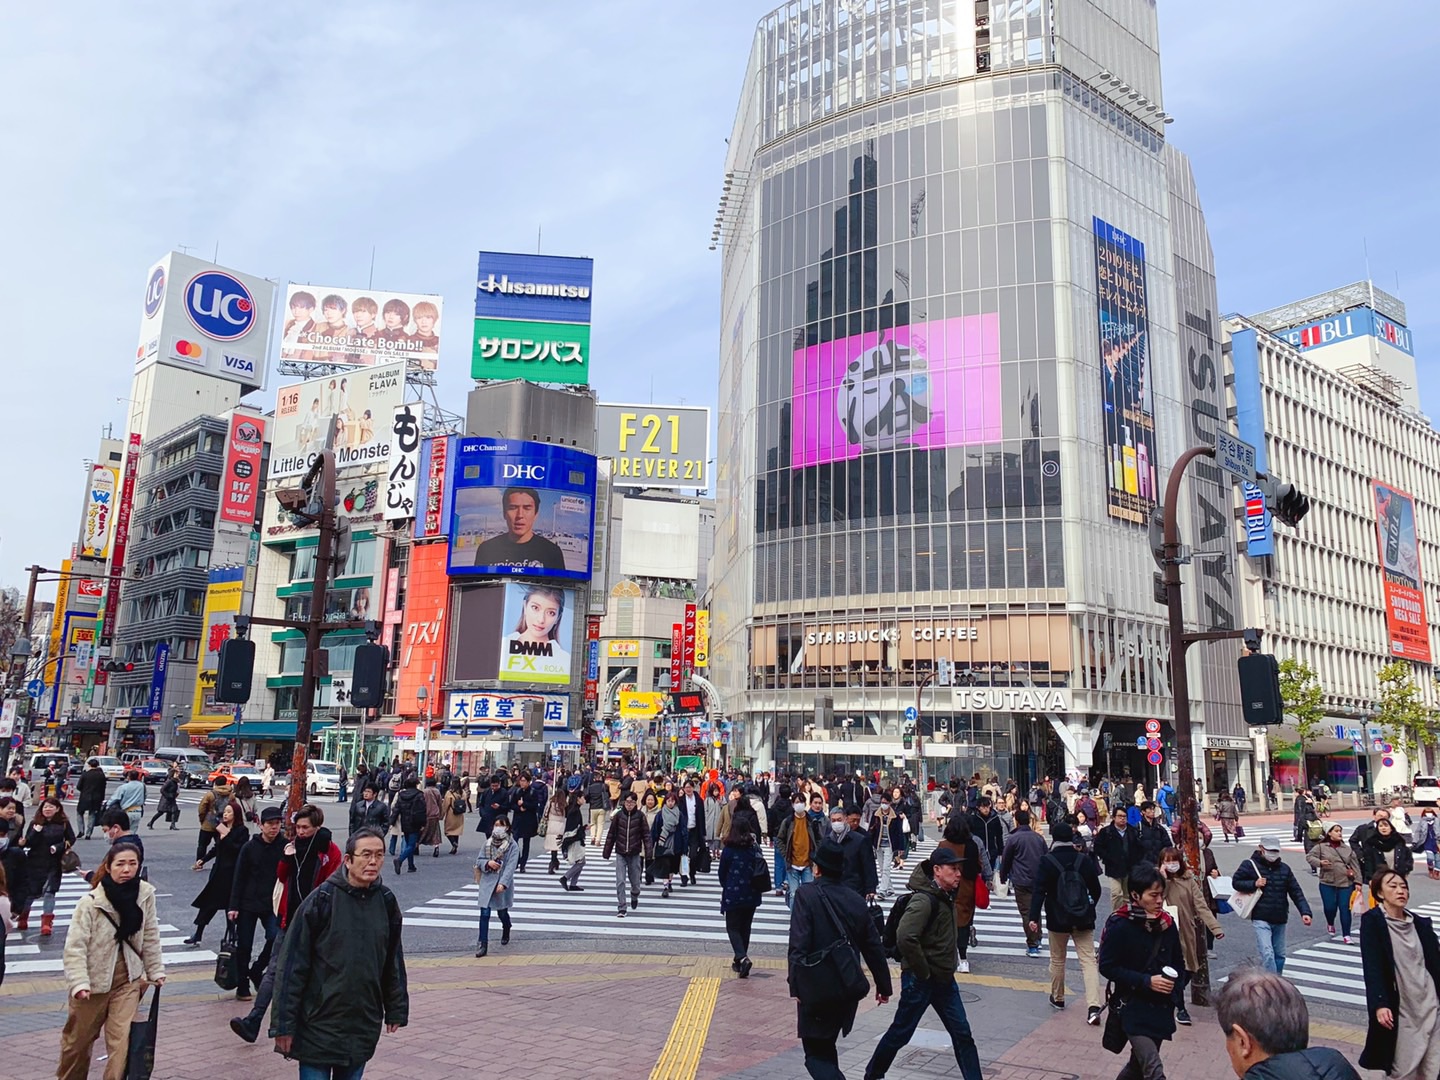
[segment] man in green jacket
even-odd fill
[[[307,896],[290,920],[278,960],[270,1030],[277,1052],[298,1061],[300,1080],[359,1080],[377,1045],[382,1024],[390,1034],[408,1023],[408,992],[401,940],[401,914],[395,895],[378,881],[384,858],[384,838],[378,830],[363,827],[347,838],[342,874],[334,874]]]
[[[881,1080],[897,1054],[911,1039],[927,1007],[934,1008],[951,1037],[955,1055],[964,1080],[983,1080],[978,1051],[956,983],[957,949],[953,896],[961,877],[961,859],[951,850],[941,847],[917,866],[908,883],[912,893],[896,929],[896,944],[901,955],[901,991],[893,1023],[879,1041],[865,1070],[865,1080]]]

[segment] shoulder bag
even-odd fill
[[[1232,894],[1227,898],[1232,910],[1242,918],[1250,919],[1260,899],[1263,890],[1258,887],[1251,893],[1234,891],[1232,886]],[[1254,866],[1253,860],[1247,860],[1256,871],[1259,877],[1258,867]]]
[[[155,986],[149,1012],[145,1019],[132,1020],[130,1027],[125,1080],[151,1080],[154,1068],[159,1015],[158,1002],[161,987]]]
[[[822,949],[808,954],[795,962],[793,973],[794,996],[806,1007],[822,1007],[852,1004],[868,996],[870,985],[861,967],[861,958],[827,896],[823,886],[816,886],[815,891],[838,935],[837,939]]]
[[[751,845],[752,863],[750,875],[750,882],[752,890],[758,894],[763,894],[771,889],[773,884],[771,870],[759,849]]]
[[[227,926],[218,953],[215,966],[214,981],[222,990],[233,990],[239,985],[238,970],[238,953],[237,928],[234,922],[227,920]]]

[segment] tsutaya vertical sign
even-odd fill
[[[395,406],[392,423],[390,455],[384,500],[384,521],[401,521],[411,519],[415,514],[418,483],[422,403],[410,402]]]
[[[112,547],[110,571],[99,644],[103,648],[108,648],[113,642],[115,624],[118,613],[119,594],[128,544],[128,533],[140,457],[141,437],[140,433],[132,432],[129,436],[119,503],[116,515],[115,532]]]
[[[683,644],[683,623],[673,623],[672,630],[670,663],[671,691],[677,691],[681,688],[684,646]]]

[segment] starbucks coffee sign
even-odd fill
[[[1050,688],[1007,687],[957,687],[953,693],[953,706],[957,711],[970,712],[1069,712],[1071,708],[1071,698],[1069,689]]]

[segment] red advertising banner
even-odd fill
[[[226,447],[219,516],[221,521],[252,527],[256,522],[260,487],[260,471],[265,429],[265,419],[238,413],[232,416]]]
[[[1381,559],[1386,620],[1392,656],[1429,664],[1432,657],[1423,595],[1414,499],[1409,494],[1377,480],[1372,480],[1376,509],[1379,552]]]
[[[399,715],[418,716],[418,690],[424,685],[429,693],[438,691],[448,677],[447,650],[449,627],[450,582],[446,572],[447,544],[441,543],[415,545],[411,549],[408,580],[397,664],[396,710]],[[431,700],[430,707],[432,714],[443,707],[439,700]]]
[[[424,536],[434,536],[448,533],[449,525],[443,516],[444,493],[447,476],[448,438],[436,438],[431,441],[428,473],[425,479],[425,489],[422,501],[424,509]]]
[[[683,658],[683,623],[674,623],[672,627],[671,654],[670,658],[671,676],[671,691],[675,692],[681,689]]]
[[[111,553],[111,562],[99,646],[106,649],[113,644],[120,591],[128,542],[128,533],[134,498],[134,493],[140,458],[141,435],[132,431],[128,437],[124,476],[122,483]]]
[[[690,603],[685,605],[683,620],[683,651],[682,666],[685,676],[693,671],[695,666],[695,652],[697,625],[697,604]]]
[[[584,701],[593,704],[598,701],[598,645],[600,637],[601,620],[599,616],[589,616],[587,620],[587,649],[586,676],[584,684]]]

